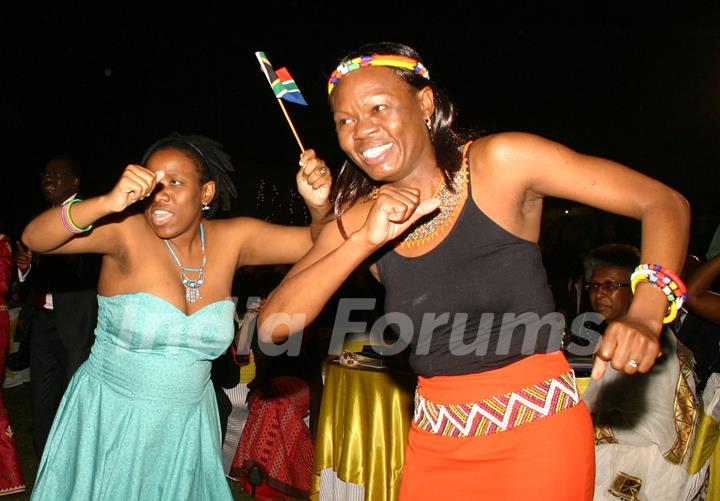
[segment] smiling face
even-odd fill
[[[606,290],[602,287],[592,288],[589,291],[589,295],[592,306],[594,310],[602,315],[608,322],[616,320],[626,314],[630,306],[632,299],[632,293],[629,286],[625,286],[612,290]],[[619,284],[628,284],[630,281],[630,272],[625,268],[618,266],[597,266],[593,272],[590,282],[601,284],[608,282],[615,282]]]
[[[146,206],[145,215],[150,225],[158,236],[165,239],[174,238],[190,229],[195,232],[195,225],[199,223],[202,217],[202,204],[209,203],[215,194],[215,182],[211,181],[201,184],[200,170],[192,156],[178,149],[168,148],[157,150],[148,158],[146,167],[155,173],[163,171],[164,176]]]
[[[433,94],[429,87],[417,90],[402,80],[393,70],[383,67],[369,67],[348,73],[336,86],[331,96],[333,115],[340,148],[369,176],[377,181],[395,182],[405,179],[418,165],[425,164],[435,167],[435,159],[431,141],[424,120],[433,113]]]

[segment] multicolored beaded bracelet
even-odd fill
[[[411,71],[429,80],[429,72],[425,66],[419,61],[404,56],[375,54],[362,56],[348,60],[342,61],[331,75],[328,81],[328,94],[331,94],[334,87],[343,76],[352,71],[370,66],[384,66],[401,68]]]
[[[80,228],[73,220],[70,213],[70,209],[71,205],[77,202],[81,201],[81,199],[75,198],[63,204],[61,211],[61,219],[66,229],[73,234],[78,234],[90,231],[94,225],[91,224],[84,228]]]
[[[653,264],[640,264],[631,275],[631,290],[634,293],[638,284],[644,282],[650,283],[662,290],[670,304],[668,313],[663,320],[663,323],[670,323],[676,318],[677,314],[684,303],[687,299],[687,290],[685,285],[679,277],[670,270],[659,265]]]

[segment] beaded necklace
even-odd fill
[[[411,247],[421,245],[438,235],[455,217],[460,210],[459,201],[463,194],[468,178],[468,167],[465,161],[462,167],[455,173],[451,183],[453,190],[451,191],[443,179],[439,188],[432,198],[439,198],[441,203],[437,214],[429,220],[415,226],[413,230],[404,237],[399,245],[403,248]]]
[[[176,262],[180,270],[180,274],[181,280],[185,288],[185,298],[187,303],[193,303],[202,298],[199,290],[205,280],[203,275],[206,262],[204,231],[202,222],[199,229],[201,241],[202,261],[200,268],[191,268],[183,266],[178,258],[171,245],[169,240],[163,239],[166,245]],[[198,273],[197,278],[192,281],[184,272]]]

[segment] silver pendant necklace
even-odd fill
[[[202,222],[199,229],[201,241],[202,261],[200,268],[191,268],[183,266],[178,258],[171,245],[169,240],[163,239],[166,245],[176,262],[180,270],[180,277],[185,289],[185,299],[187,303],[193,303],[201,299],[200,288],[205,280],[203,275],[206,262],[204,231]],[[188,277],[185,272],[198,273],[197,278],[193,280]]]

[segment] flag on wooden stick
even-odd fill
[[[263,51],[257,51],[255,54],[260,64],[261,69],[265,75],[274,93],[301,150],[304,151],[304,147],[284,106],[281,100],[286,100],[293,103],[306,106],[308,105],[301,93],[297,85],[287,69],[284,66],[275,71]]]

